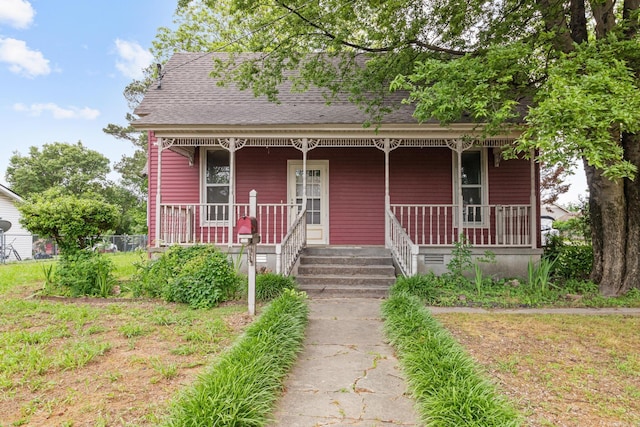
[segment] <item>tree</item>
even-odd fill
[[[63,187],[71,194],[79,195],[89,192],[101,193],[105,187],[109,185],[107,175],[110,171],[109,159],[100,153],[87,148],[80,142],[73,144],[56,142],[42,145],[42,151],[37,147],[33,146],[29,148],[29,154],[24,156],[15,151],[9,161],[5,177],[7,181],[15,192],[26,198],[43,192],[52,187]]]
[[[566,193],[569,189],[570,185],[565,183],[568,173],[564,167],[560,165],[553,166],[541,165],[540,174],[540,204],[551,204],[556,203],[560,195]]]
[[[118,208],[101,200],[98,195],[81,197],[65,194],[58,188],[52,188],[39,195],[35,196],[30,200],[23,203],[18,206],[21,216],[21,224],[29,231],[41,237],[53,238],[57,243],[63,254],[70,254],[91,247],[106,232],[114,229],[118,222]]]
[[[119,222],[110,229],[117,234],[126,234],[146,232],[146,179],[134,176],[133,170],[139,165],[139,172],[145,165],[139,161],[140,155],[136,159],[139,164],[130,164],[124,160],[118,164],[124,176],[122,184],[115,184],[106,177],[111,171],[109,159],[100,153],[87,148],[80,142],[73,144],[56,142],[42,145],[42,150],[36,147],[30,147],[28,156],[24,156],[16,152],[11,157],[6,173],[6,179],[15,191],[28,200],[51,189],[62,195],[72,195],[78,197],[97,196],[117,206],[120,212],[118,216]]]
[[[445,126],[466,116],[476,122],[483,136],[495,134],[524,122],[523,133],[511,155],[539,150],[541,162],[571,169],[578,158],[583,160],[590,194],[594,264],[592,277],[604,295],[617,295],[640,285],[640,187],[637,176],[640,165],[640,39],[640,0],[539,0],[528,2],[516,0],[445,0],[441,1],[409,0],[328,0],[321,2],[302,0],[276,0],[267,3],[257,0],[179,1],[178,15],[191,7],[209,8],[206,17],[219,17],[215,37],[198,46],[196,34],[207,31],[206,19],[199,15],[189,31],[161,32],[158,57],[177,45],[190,50],[263,51],[255,60],[236,64],[235,57],[212,64],[212,73],[276,101],[278,84],[294,69],[299,71],[295,79],[296,87],[303,90],[312,84],[324,88],[328,102],[342,92],[369,112],[374,123],[393,107],[384,101],[390,90],[407,90],[407,101],[415,106],[415,117],[420,120],[436,119]]]
[[[144,172],[147,162],[147,147],[148,141],[146,133],[135,130],[131,125],[125,127],[114,124],[110,124],[102,131],[120,140],[129,141],[136,148],[132,156],[123,155],[120,161],[115,164],[114,168],[121,176],[120,186],[109,191],[110,195],[107,199],[116,201],[121,208],[121,223],[118,228],[133,234],[146,233],[147,193],[148,181]],[[131,114],[127,114],[127,119],[130,123],[134,118]]]

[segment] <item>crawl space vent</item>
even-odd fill
[[[425,255],[424,256],[424,263],[427,264],[431,264],[431,265],[435,264],[439,265],[444,264],[444,255],[442,254],[427,254]]]

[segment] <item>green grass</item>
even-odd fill
[[[305,295],[290,291],[286,291],[265,308],[260,318],[255,321],[229,351],[225,353],[201,376],[197,382],[180,396],[172,407],[171,414],[165,426],[263,426],[270,422],[268,418],[282,389],[282,383],[286,374],[295,361],[296,357],[302,346],[308,313],[308,308]]]
[[[46,276],[46,269],[52,266],[55,270],[56,260],[26,260],[28,261],[15,262],[4,264],[0,264],[0,295],[17,286],[31,285],[37,288],[43,288]],[[135,262],[139,261],[144,254],[136,252],[128,252],[124,253],[106,254],[113,262],[115,266],[115,270],[114,275],[120,280],[129,280],[135,272]]]
[[[522,418],[506,399],[497,392],[494,385],[486,379],[483,373],[455,340],[429,313],[419,298],[404,293],[396,292],[391,298],[383,303],[382,309],[385,320],[385,333],[396,350],[414,400],[415,399],[420,416],[426,426],[440,427],[455,426],[498,427],[519,426]]]

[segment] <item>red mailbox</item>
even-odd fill
[[[252,235],[258,233],[257,220],[255,217],[244,216],[239,218],[237,222],[237,233],[243,235]]]
[[[254,217],[243,216],[237,220],[237,227],[238,239],[241,244],[254,244],[259,243],[260,239],[258,232],[257,219]]]

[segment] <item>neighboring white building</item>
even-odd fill
[[[32,234],[22,227],[19,220],[20,214],[15,204],[23,200],[20,196],[1,184],[0,185],[0,219],[6,220],[12,223],[12,227],[4,234],[6,245],[12,245],[18,253],[21,259],[25,259],[32,258]],[[7,253],[8,257],[5,261],[13,261],[18,260],[13,252]]]
[[[559,231],[553,227],[553,221],[566,221],[579,215],[578,213],[570,211],[556,204],[545,204],[541,206],[540,222],[543,246],[547,245],[547,240],[550,235],[559,235]]]

